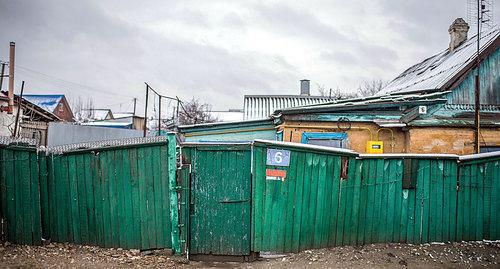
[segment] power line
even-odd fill
[[[74,87],[75,86],[81,89],[86,89],[103,94],[132,98],[135,96],[126,95],[113,92],[106,90],[96,88],[86,85],[80,83],[74,82],[43,73],[20,65],[16,65],[16,69],[17,68],[23,73],[36,79],[37,78],[53,83],[67,87],[69,85]],[[39,77],[34,76],[35,74]]]

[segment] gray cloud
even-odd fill
[[[408,1],[380,0],[367,5],[362,1],[313,1],[303,6],[284,1],[275,1],[271,4],[258,1],[239,2],[222,0],[214,1],[94,1],[22,0],[18,1],[0,0],[0,59],[7,60],[9,41],[17,41],[17,84],[26,79],[28,92],[63,92],[70,97],[92,95],[100,106],[129,101],[133,95],[143,99],[145,80],[166,94],[188,99],[194,96],[211,103],[217,108],[241,107],[243,94],[292,94],[298,91],[298,80],[306,76],[315,83],[323,84],[327,87],[356,88],[360,81],[374,77],[389,79],[420,59],[445,48],[447,44],[447,27],[455,17],[464,16],[464,10],[453,1]],[[25,67],[66,80],[90,86],[93,90],[32,72],[20,67]],[[371,23],[379,32],[375,37],[369,33]],[[258,39],[264,35],[271,40]]]

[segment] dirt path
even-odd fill
[[[168,251],[149,251],[141,252],[133,250],[107,249],[91,246],[81,246],[70,244],[51,244],[39,247],[4,245],[0,245],[0,268],[214,268],[288,268],[348,268],[352,269],[377,268],[500,268],[500,242],[485,242],[468,242],[445,244],[410,245],[406,244],[378,244],[359,247],[338,247],[329,249],[309,250],[300,253],[288,255],[270,255],[252,263],[223,263],[191,262],[187,264],[181,263],[185,260],[172,257]]]

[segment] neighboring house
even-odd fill
[[[70,106],[65,96],[61,94],[47,95],[40,95],[28,94],[23,96],[23,98],[32,103],[57,116],[60,120],[70,122],[74,121],[74,116]]]
[[[384,152],[439,153],[469,154],[474,152],[474,83],[477,37],[467,38],[468,25],[461,19],[457,19],[450,27],[450,43],[449,48],[411,67],[398,76],[375,96],[369,98],[345,100],[326,104],[295,108],[288,108],[276,111],[274,117],[279,118],[285,141],[320,143],[345,146],[360,152],[365,152],[367,141],[379,140],[384,143]],[[500,150],[500,41],[499,36],[500,28],[481,33],[480,52],[481,137],[482,152]]]
[[[189,142],[199,142],[222,141],[251,141],[255,139],[261,139],[276,140],[277,138],[276,128],[277,128],[272,119],[267,119],[251,120],[247,121],[231,122],[222,122],[199,124],[193,125],[179,126],[178,130],[181,135],[182,140]]]
[[[123,117],[118,118],[103,120],[99,120],[81,123],[81,125],[87,126],[104,127],[119,128],[124,129],[128,129],[143,130],[144,126],[144,117],[134,116],[125,116]]]
[[[26,138],[36,139],[40,145],[46,145],[47,141],[47,130],[49,122],[56,122],[61,120],[56,115],[50,112],[23,98],[21,105],[21,114],[19,115],[18,130],[18,136]],[[5,112],[0,112],[0,136],[12,136],[14,133],[15,120],[18,112],[19,111],[18,96],[15,96],[15,100],[14,104],[13,113],[9,114]],[[0,106],[4,107],[8,105],[8,100],[6,91],[0,94]]]
[[[94,121],[107,120],[111,120],[115,118],[114,114],[112,113],[111,109],[97,109],[91,108],[93,109],[82,109],[79,113],[78,118],[83,122]]]
[[[330,102],[334,99],[323,96],[310,96],[310,80],[301,80],[301,91],[300,95],[244,95],[243,120],[264,119],[268,117],[276,110],[291,107],[310,105]]]

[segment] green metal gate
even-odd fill
[[[189,255],[209,255],[246,256],[250,255],[251,209],[251,144],[186,144],[182,151],[183,166],[190,165],[189,187],[186,180],[180,183],[186,191],[181,192],[181,196],[189,196],[189,200],[181,198],[181,217],[185,216],[180,230],[185,232],[181,237],[187,243],[185,247],[189,250]]]

